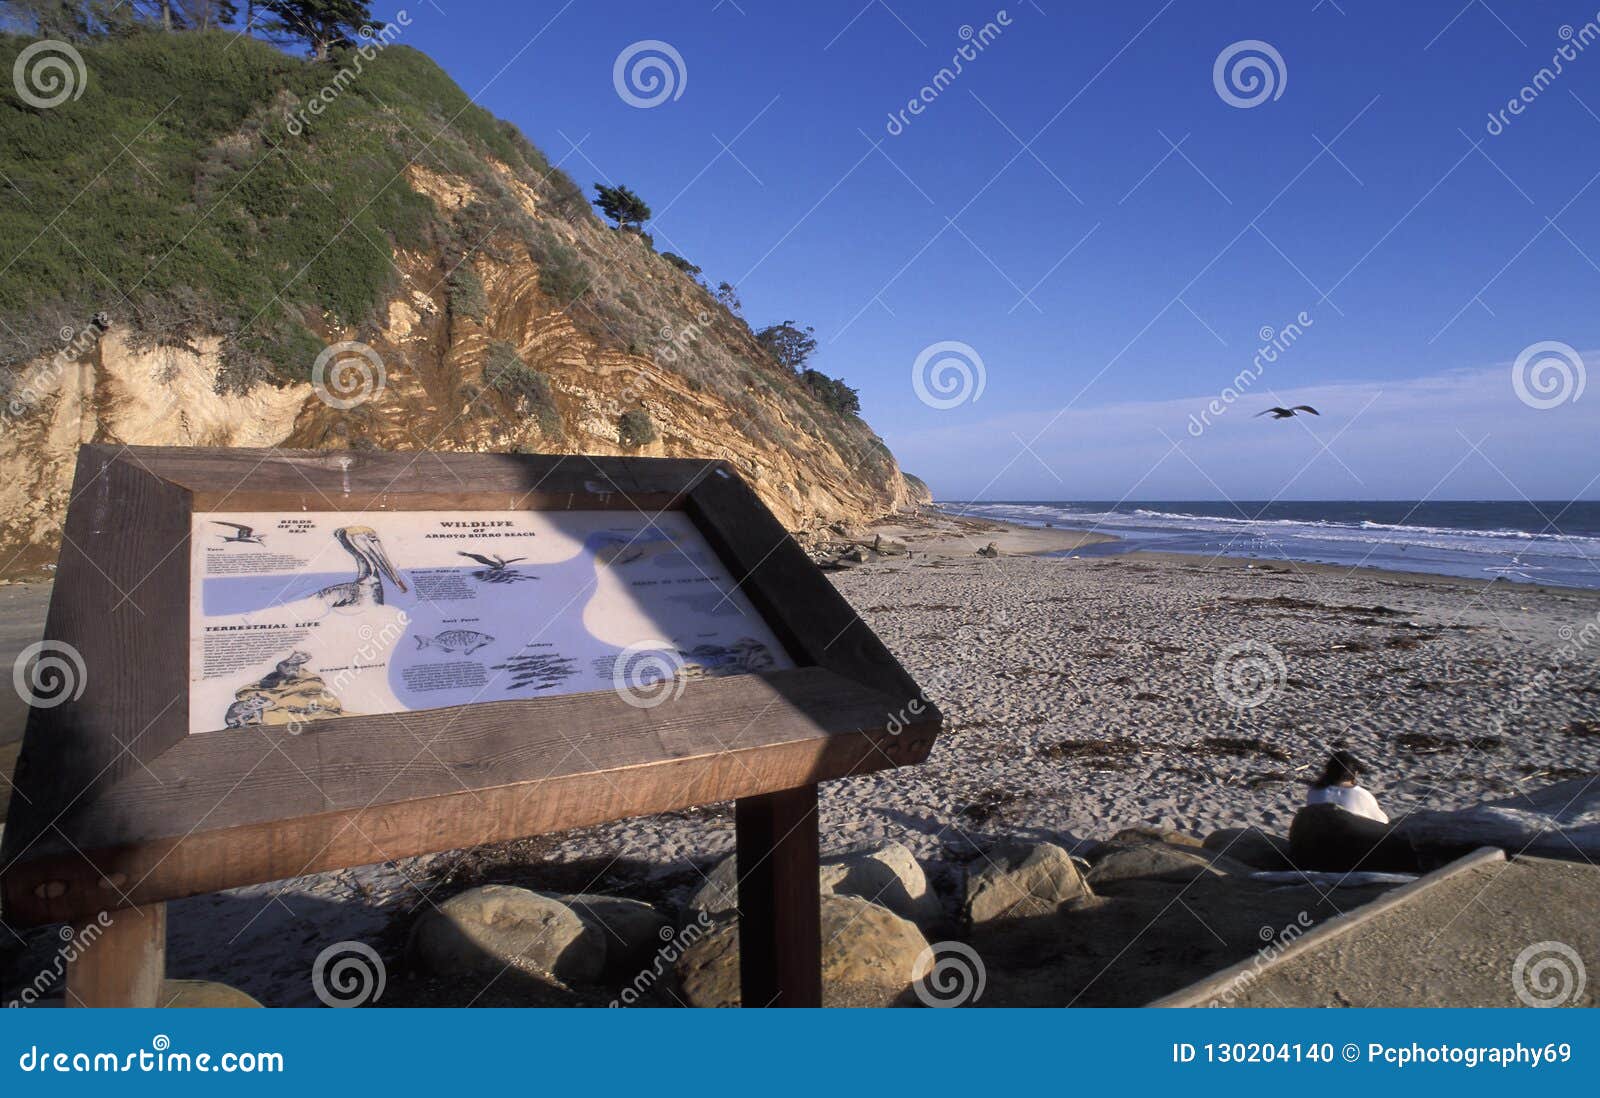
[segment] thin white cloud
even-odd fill
[[[1416,378],[1297,386],[1284,383],[1292,363],[1269,369],[1230,403],[1219,391],[1180,398],[1071,409],[1053,420],[1049,409],[935,428],[891,442],[904,467],[927,478],[942,498],[1040,499],[1193,498],[1506,498],[1563,499],[1600,497],[1600,392],[1541,411],[1523,404],[1513,387],[1510,365],[1453,371]],[[1314,405],[1322,414],[1279,421],[1254,414],[1273,405]],[[1022,452],[1016,437],[1029,441],[1033,454]],[[1599,352],[1584,359],[1600,364]]]

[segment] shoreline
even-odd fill
[[[1361,576],[1430,585],[1447,584],[1483,590],[1495,584],[1508,589],[1560,595],[1576,595],[1600,603],[1600,588],[1593,588],[1517,580],[1502,575],[1479,578],[1445,573],[1395,569],[1369,564],[1351,565],[1277,557],[1243,556],[1155,549],[1130,549],[1124,552],[1086,557],[1063,557],[1059,559],[1122,559],[1156,561],[1176,564],[1206,562],[1199,571],[1221,568],[1266,571],[1275,569],[1330,576]],[[1058,548],[1026,550],[1033,555],[1051,556],[1088,545],[1120,542],[1126,539],[1112,534],[1061,527],[1035,527],[1009,520],[960,516],[938,511],[937,516],[954,524],[1014,531],[1024,542],[1029,534],[1064,535]],[[870,527],[874,531],[894,523],[887,519]],[[1084,540],[1074,542],[1071,536],[1075,534]],[[1002,543],[1001,552],[1009,551]]]

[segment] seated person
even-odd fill
[[[1298,869],[1342,872],[1359,871],[1414,873],[1419,871],[1418,859],[1409,842],[1395,833],[1373,795],[1357,783],[1362,765],[1350,751],[1333,751],[1321,776],[1311,785],[1306,806],[1298,811],[1290,827],[1291,858]]]

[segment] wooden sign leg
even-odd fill
[[[78,948],[76,959],[69,962],[66,977],[66,1005],[70,1007],[157,1007],[165,970],[166,939],[166,904],[149,902],[141,907],[122,909],[109,913],[109,926],[94,922],[75,928],[81,942],[91,927],[97,936]]]
[[[821,939],[818,873],[819,845],[816,784],[791,790],[738,799],[735,808],[742,1005],[749,1007],[819,1007],[821,1003]]]

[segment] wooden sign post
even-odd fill
[[[727,464],[697,460],[514,455],[216,450],[93,446],[81,449],[45,635],[78,676],[51,706],[31,710],[0,856],[5,917],[22,925],[99,922],[98,939],[70,965],[67,996],[74,1005],[154,1005],[164,968],[165,901],[245,885],[581,827],[621,818],[735,799],[744,1005],[820,1005],[817,782],[924,761],[940,727],[939,712]]]

